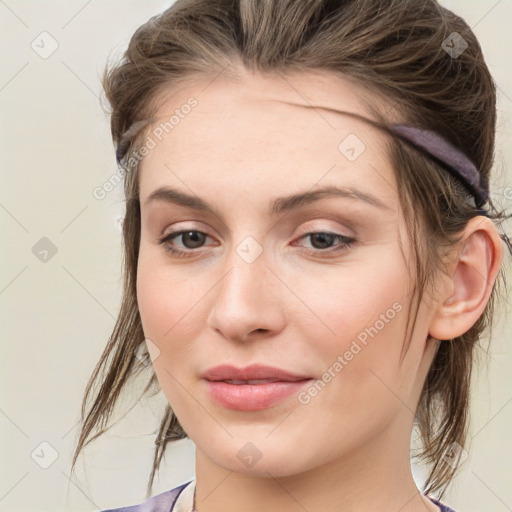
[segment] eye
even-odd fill
[[[202,245],[209,236],[205,233],[194,229],[188,229],[169,233],[164,237],[157,240],[160,245],[163,245],[165,251],[175,256],[182,257],[189,257],[194,256],[195,250],[201,247]],[[319,255],[322,253],[339,253],[348,250],[348,248],[357,242],[356,239],[340,234],[326,231],[304,233],[299,239],[300,240],[309,238],[312,243],[313,249],[309,248],[303,248],[303,252],[313,255]],[[176,239],[180,238],[186,250],[176,248],[171,242]],[[333,245],[337,239],[338,243]]]
[[[327,231],[321,231],[317,232],[309,232],[302,235],[299,239],[300,240],[309,238],[312,243],[313,249],[305,248],[304,250],[307,254],[318,255],[321,253],[339,253],[349,249],[349,247],[356,243],[356,239],[339,234]],[[338,240],[338,244],[332,245],[336,239]]]
[[[177,256],[191,256],[191,250],[195,249],[201,246],[205,238],[208,238],[208,235],[200,231],[192,229],[185,230],[182,230],[170,233],[164,237],[158,240],[159,244],[163,245],[165,251]],[[181,237],[183,243],[188,250],[177,249],[170,242],[179,237]]]

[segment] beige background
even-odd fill
[[[114,324],[121,292],[119,219],[124,213],[120,186],[99,201],[91,191],[102,184],[117,170],[106,116],[99,107],[100,77],[109,54],[120,55],[134,29],[170,4],[161,0],[102,0],[42,1],[0,0],[0,35],[3,52],[0,70],[1,154],[0,224],[2,235],[2,262],[0,274],[0,306],[2,330],[0,424],[2,455],[0,473],[0,511],[90,511],[142,502],[151,465],[156,418],[166,400],[161,396],[140,403],[106,436],[90,447],[80,461],[77,474],[69,478],[71,455],[76,438],[83,389]],[[472,450],[446,501],[459,512],[503,512],[512,510],[511,465],[512,376],[511,325],[503,321],[497,325],[489,356],[480,351],[488,365],[474,376]],[[498,87],[499,111],[495,198],[512,208],[511,168],[512,74],[510,65],[512,0],[447,0],[442,3],[464,17],[477,34]],[[169,449],[154,494],[189,480],[194,476],[194,445],[185,439]],[[43,264],[32,251],[46,236],[58,251]],[[39,53],[52,50],[52,45],[59,45],[52,55],[42,58]]]

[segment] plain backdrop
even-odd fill
[[[102,0],[32,1],[0,0],[0,37],[3,61],[0,67],[1,151],[0,223],[3,261],[0,268],[1,358],[0,429],[1,434],[0,511],[91,511],[142,502],[151,467],[157,418],[166,402],[162,395],[139,402],[113,430],[86,449],[75,474],[70,475],[71,454],[77,438],[79,413],[84,387],[113,328],[121,297],[121,237],[119,220],[123,215],[122,186],[118,186],[100,201],[92,193],[117,171],[107,117],[100,105],[100,77],[108,57],[120,56],[135,28],[172,4],[161,0]],[[511,324],[502,317],[490,346],[482,342],[482,368],[476,372],[473,386],[471,451],[445,501],[459,512],[504,512],[512,510],[511,463],[512,377]],[[457,0],[441,2],[463,17],[479,37],[488,64],[498,86],[499,113],[494,196],[507,208],[512,208],[511,168],[512,74],[510,65],[512,0]],[[194,444],[184,439],[168,449],[152,494],[172,488],[194,477]],[[421,481],[423,473],[417,468],[414,475]]]

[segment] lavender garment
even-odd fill
[[[173,489],[164,492],[150,498],[141,504],[118,508],[105,510],[100,512],[171,512],[174,510],[174,506],[178,497],[181,492],[190,482],[187,482]]]
[[[447,506],[432,498],[428,498],[432,501],[437,505],[440,507],[440,512],[455,512],[453,509]]]
[[[130,506],[113,509],[104,510],[100,512],[181,512],[182,508],[179,506],[179,510],[175,509],[175,505],[181,492],[194,480],[192,480],[177,487],[171,490],[166,491],[153,497],[138,505],[134,505]],[[439,507],[441,512],[455,512],[454,510],[434,499],[430,497],[429,499]],[[189,512],[189,507],[185,510]]]

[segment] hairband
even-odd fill
[[[401,123],[393,124],[373,120],[353,112],[335,110],[335,112],[350,115],[407,143],[427,156],[439,163],[461,182],[474,198],[477,211],[480,215],[488,216],[487,211],[482,208],[489,196],[488,184],[475,165],[468,157],[445,139],[436,133],[416,126]]]
[[[438,134],[418,127],[406,124],[386,124],[372,120],[358,114],[348,112],[336,111],[355,117],[389,133],[419,150],[442,165],[458,179],[474,197],[477,210],[480,215],[488,216],[487,211],[481,207],[485,204],[489,196],[488,185],[472,161],[463,153]],[[130,139],[144,126],[150,121],[143,120],[134,123],[122,136],[116,151],[116,159],[119,165],[125,155],[130,144]]]
[[[117,147],[116,152],[116,159],[118,164],[120,164],[126,153],[130,145],[132,138],[144,127],[149,124],[149,120],[144,119],[139,121],[134,122],[122,135]]]
[[[489,196],[488,187],[474,163],[464,154],[436,133],[413,126],[404,124],[393,124],[388,126],[389,130],[397,137],[403,140],[422,151],[442,164],[456,177],[461,181],[474,197],[476,206],[481,211],[480,207],[486,202]]]

